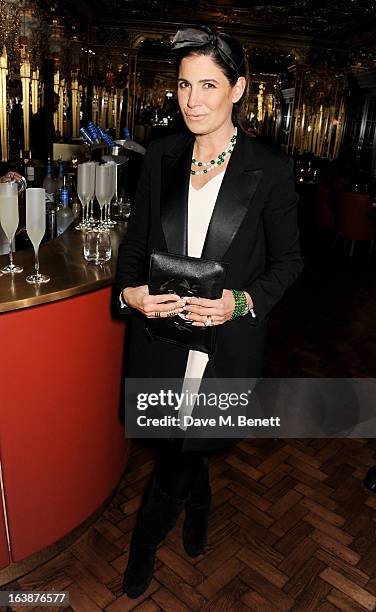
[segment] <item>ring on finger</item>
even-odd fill
[[[161,313],[159,311],[155,311],[154,316],[157,318],[161,316]]]
[[[191,319],[189,318],[190,312],[185,310],[186,311],[182,310],[184,311],[177,313],[179,317],[181,317],[183,320],[188,321]]]
[[[205,324],[204,322],[205,327],[210,327],[214,325],[213,320],[211,315],[208,315],[207,314]]]

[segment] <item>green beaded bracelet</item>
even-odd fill
[[[244,291],[238,290],[231,290],[234,298],[235,304],[234,310],[230,319],[231,320],[240,317],[238,316],[243,316],[247,309],[248,305],[247,299]]]

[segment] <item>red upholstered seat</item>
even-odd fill
[[[338,235],[353,240],[365,240],[372,241],[374,238],[374,224],[369,213],[372,209],[371,200],[370,196],[366,194],[351,193],[342,190],[338,195],[336,203],[335,228]]]

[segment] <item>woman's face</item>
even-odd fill
[[[242,96],[246,83],[245,77],[240,77],[233,87],[226,76],[209,55],[192,55],[182,59],[179,66],[178,87],[178,102],[185,122],[190,131],[197,135],[212,134],[225,125],[230,123],[231,119],[233,103],[237,102]]]

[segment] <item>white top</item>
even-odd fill
[[[195,189],[190,182],[188,201],[188,256],[201,257],[202,252],[209,224],[217,198],[225,172],[224,171],[214,177],[199,190]],[[208,354],[194,350],[190,350],[188,357],[183,386],[183,389],[189,389],[190,393],[197,393],[200,385],[203,374],[209,358]],[[179,411],[178,415],[182,421],[182,416],[191,414],[194,406],[185,406],[183,405]],[[186,383],[186,379],[191,379],[189,385]],[[181,425],[181,429],[187,429]]]

